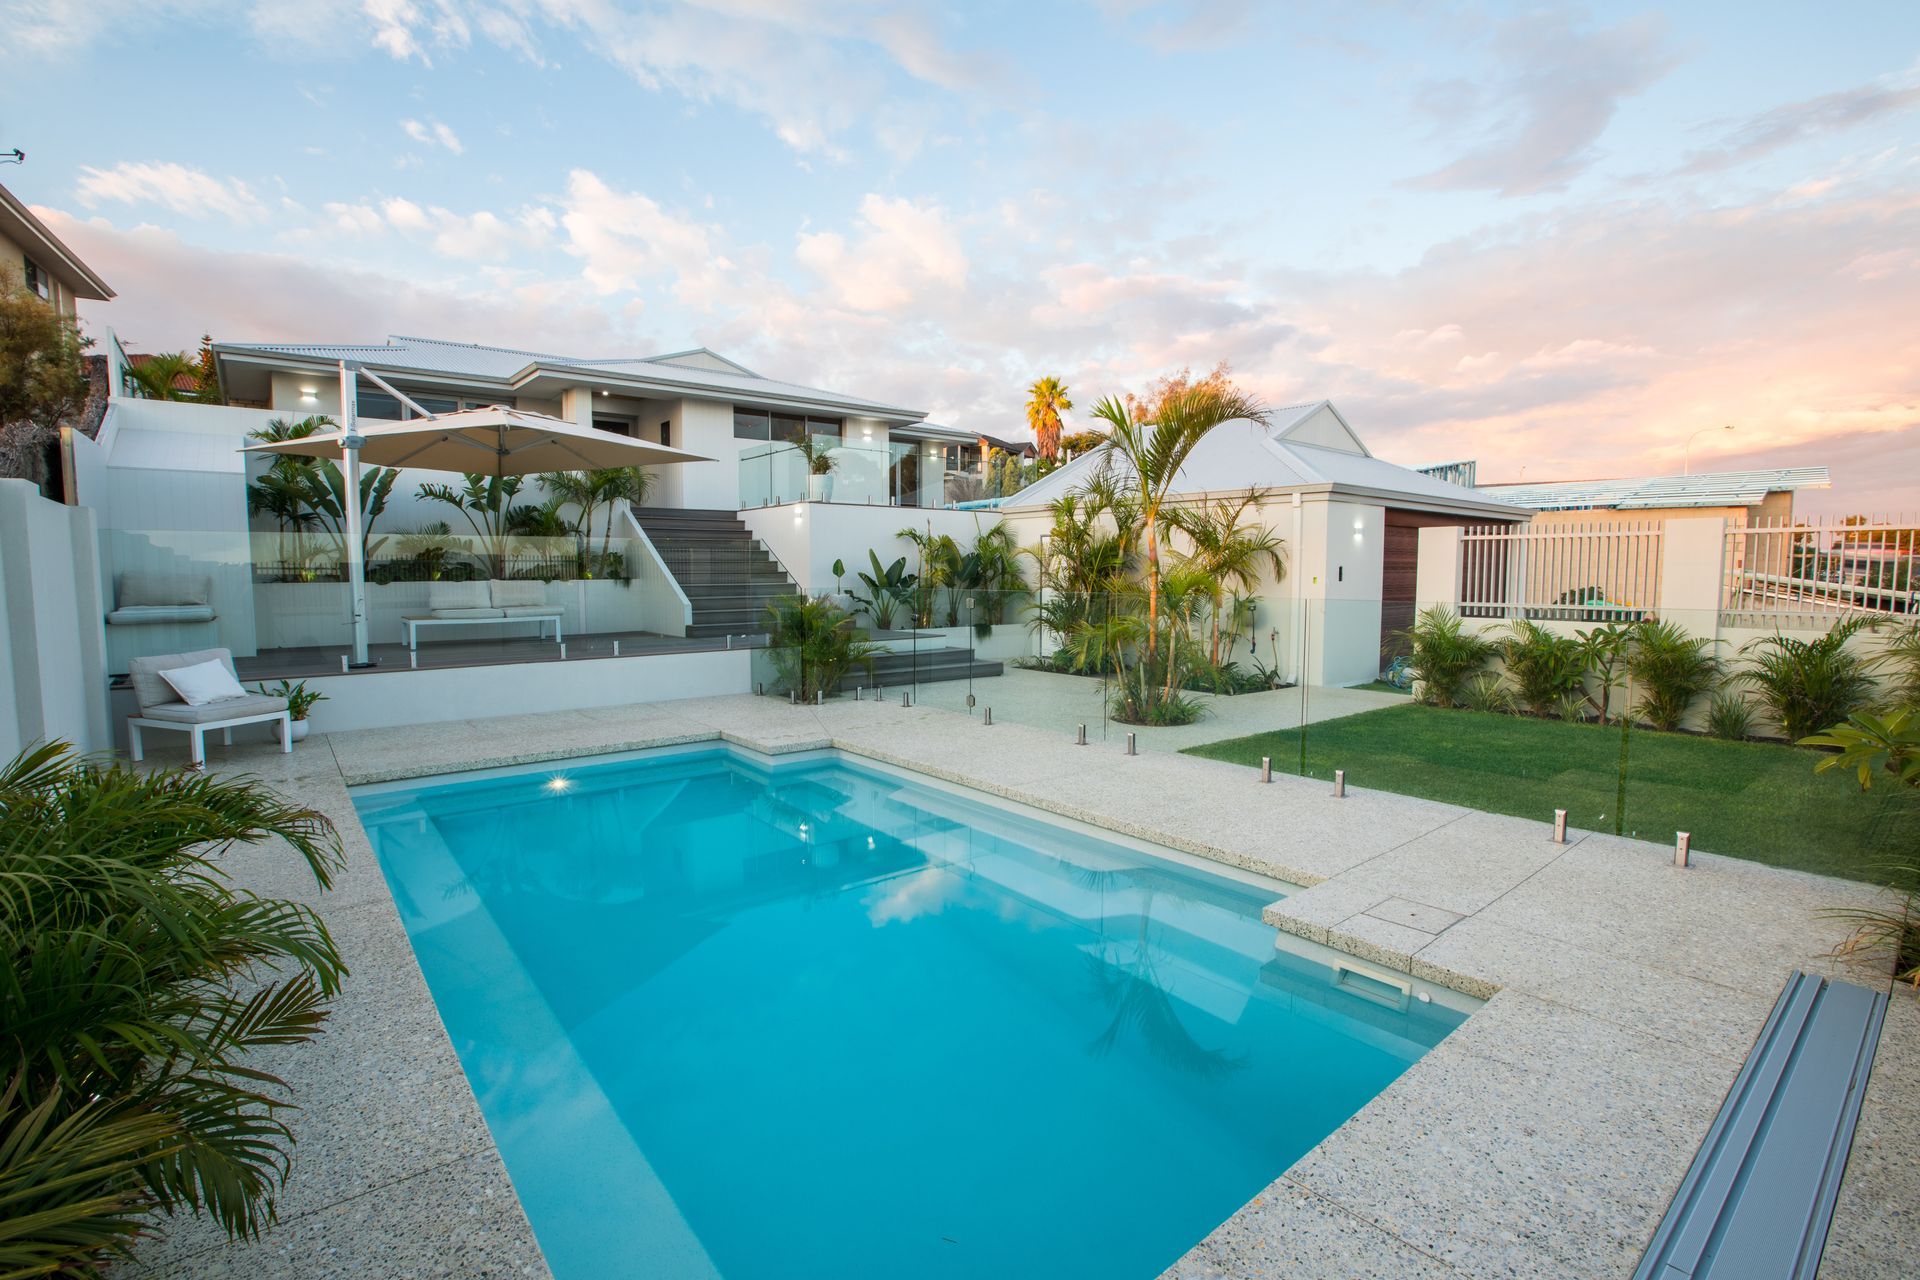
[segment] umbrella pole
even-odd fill
[[[344,359],[340,364],[340,387],[343,454],[345,462],[344,529],[352,627],[352,646],[351,667],[365,668],[374,665],[369,659],[364,575],[365,571],[360,502],[360,437],[357,428],[355,405],[355,381],[353,373]]]

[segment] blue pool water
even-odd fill
[[[1258,914],[1279,892],[1161,859],[952,792],[826,756],[773,765],[717,748],[409,788],[372,788],[355,796],[435,1000],[547,1257],[560,1280],[618,1277],[1153,1277],[1373,1097],[1466,1016],[1283,950]]]

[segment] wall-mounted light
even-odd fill
[[[557,775],[548,779],[545,785],[548,790],[555,793],[564,793],[572,787],[572,780],[564,775]]]
[[[608,397],[610,393],[608,390],[602,389],[598,394],[603,398]]]
[[[303,401],[313,401],[317,399],[317,389],[312,386],[302,386],[300,389],[300,395]]]

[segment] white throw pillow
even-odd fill
[[[208,703],[246,697],[248,692],[220,660],[214,659],[199,664],[163,671],[159,673],[187,705],[197,707]]]

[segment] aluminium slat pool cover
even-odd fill
[[[1635,1280],[1811,1280],[1818,1267],[1887,1005],[1885,993],[1796,971],[1788,981],[1637,1270]]]

